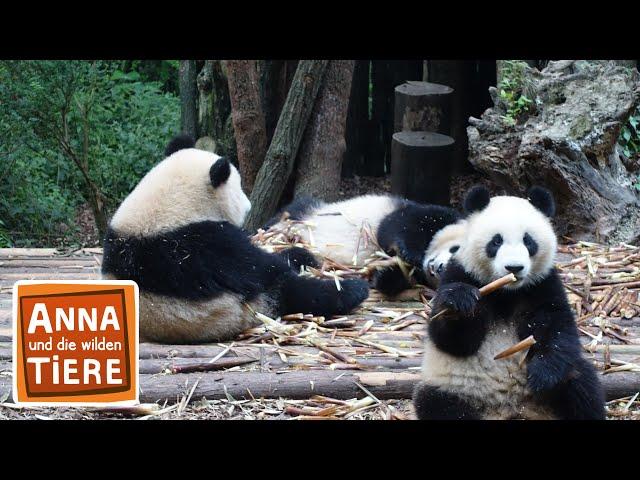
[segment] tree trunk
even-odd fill
[[[198,130],[197,135],[198,139],[197,148],[208,150],[228,158],[236,164],[236,152],[235,141],[231,119],[231,107],[227,79],[222,67],[222,60],[206,60],[197,77],[197,85],[199,94],[198,107]]]
[[[329,201],[333,201],[338,197],[343,157],[346,149],[345,136],[346,119],[354,67],[354,60],[332,60],[328,64],[322,85],[313,109],[310,121],[306,129],[298,157],[297,170],[297,177],[294,196],[306,194]]]
[[[237,148],[238,161],[244,190],[248,193],[252,191],[257,174],[264,160],[267,144],[267,140],[265,124],[265,119],[262,108],[259,77],[255,60],[229,60],[225,62],[232,108],[232,118]]]
[[[206,60],[203,67],[197,76],[197,88],[199,93],[197,114],[198,118],[198,138],[203,137],[210,137],[215,140],[214,129],[214,117],[215,113],[214,100],[216,94],[213,83],[213,60]]]
[[[196,62],[191,60],[180,60],[179,75],[179,83],[181,107],[181,128],[182,132],[191,136],[195,139],[198,137],[197,124],[197,80]]]
[[[324,60],[301,60],[299,64],[277,125],[264,162],[258,173],[250,198],[252,206],[244,226],[251,232],[262,226],[277,209],[278,203],[287,181],[293,169],[294,163],[303,134],[312,110],[328,61]]]

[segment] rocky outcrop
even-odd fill
[[[640,240],[640,199],[633,185],[638,179],[637,165],[622,158],[616,143],[621,129],[640,99],[640,76],[637,70],[611,62],[583,61],[554,61],[541,71],[523,66],[523,91],[534,101],[528,113],[518,117],[516,123],[504,120],[508,106],[495,88],[490,90],[495,106],[486,110],[480,119],[470,118],[467,130],[469,142],[469,160],[475,168],[488,175],[508,192],[522,195],[531,184],[545,185],[553,191],[559,207],[555,223],[559,234],[578,239],[593,240],[612,243],[620,241],[631,242]]]

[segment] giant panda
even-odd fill
[[[111,219],[105,239],[102,272],[103,278],[135,280],[140,289],[140,336],[142,340],[173,343],[211,342],[231,339],[247,328],[256,324],[252,310],[271,317],[298,312],[327,316],[347,313],[368,297],[368,284],[360,279],[343,280],[339,291],[333,281],[300,277],[281,256],[270,254],[253,245],[245,231],[240,228],[251,204],[242,190],[239,172],[228,160],[210,152],[195,149],[192,138],[178,137],[166,148],[166,158],[149,171],[119,207]]]
[[[281,227],[282,214],[286,212],[289,219],[306,221],[313,226],[297,229],[300,236],[307,242],[312,242],[315,250],[319,255],[330,258],[344,265],[362,265],[364,260],[380,248],[390,255],[396,255],[414,268],[417,280],[435,287],[440,273],[464,236],[464,221],[456,210],[443,206],[422,204],[390,195],[364,195],[332,203],[328,203],[306,196],[299,197],[279,212],[265,225],[265,229],[272,226]],[[391,267],[376,271],[372,281],[375,288],[388,295],[394,295],[409,287],[409,281],[399,267]],[[365,241],[365,235],[370,237]]]
[[[468,213],[465,240],[447,266],[434,299],[433,316],[429,322],[420,382],[414,393],[414,404],[418,419],[604,419],[603,391],[593,366],[582,357],[577,328],[562,284],[554,265],[557,240],[550,220],[556,210],[551,192],[541,187],[531,187],[526,198],[499,196],[491,198],[485,187],[474,187],[466,196],[464,206]],[[479,287],[512,272],[518,280],[480,299]],[[494,356],[531,335],[537,342],[526,353],[520,352],[510,357],[494,360]],[[434,316],[445,309],[445,314]]]

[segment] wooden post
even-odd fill
[[[391,184],[392,193],[400,195],[414,201],[444,205],[450,205],[450,180],[454,142],[453,137],[431,132],[410,132],[406,131],[393,134],[392,149]]]
[[[413,81],[409,81],[395,88],[394,132],[407,131],[427,131],[450,135],[451,127],[451,104],[453,89],[447,86],[433,83]]]

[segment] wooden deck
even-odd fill
[[[341,319],[293,318],[249,330],[233,343],[202,345],[163,345],[146,343],[140,344],[140,371],[141,403],[169,402],[178,406],[204,398],[214,402],[243,403],[247,407],[262,398],[285,399],[285,403],[269,404],[264,411],[290,416],[314,416],[332,406],[324,416],[343,418],[372,408],[388,399],[409,399],[418,376],[427,315],[421,295],[428,301],[432,294],[429,290],[413,289],[395,301],[384,300],[375,291],[359,311]],[[576,311],[586,355],[605,373],[602,377],[609,399],[629,399],[640,390],[640,304],[635,277],[614,277],[616,282],[609,283],[589,266],[596,253],[586,254],[578,248],[561,247],[562,272]],[[82,280],[99,278],[101,249],[89,249],[63,254],[51,249],[0,249],[0,399],[6,400],[11,387],[12,287],[16,280]],[[612,260],[614,266],[620,264],[627,273],[637,276],[640,259],[632,256],[630,260]],[[407,417],[401,412],[390,408],[385,410],[388,417]],[[582,275],[589,280],[589,288],[585,287]],[[606,265],[600,269],[605,273],[612,268]]]

